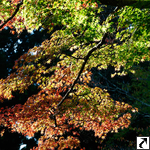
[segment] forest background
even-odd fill
[[[136,140],[136,136],[148,136],[150,132],[150,68],[149,64],[150,58],[150,23],[150,3],[147,1],[140,1],[116,0],[112,1],[76,0],[69,1],[59,0],[56,1],[50,0],[45,1],[41,0],[14,0],[10,1],[6,0],[1,0],[0,3],[0,27],[1,31],[0,36],[0,61],[1,65],[0,96],[0,118],[1,130],[0,150],[7,150],[14,145],[13,149],[17,150],[22,143],[28,145],[23,149],[37,149],[41,150],[58,149],[135,149]],[[25,136],[32,137],[28,140]]]

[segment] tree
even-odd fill
[[[0,69],[1,71],[0,78],[5,78],[12,72],[12,68],[14,64],[15,60],[16,60],[22,55],[26,52],[28,51],[28,49],[32,48],[36,45],[37,46],[41,45],[42,41],[49,38],[50,34],[45,33],[47,32],[46,30],[40,31],[40,29],[33,32],[35,34],[28,33],[27,30],[23,30],[21,34],[18,37],[18,34],[12,34],[10,28],[9,28],[1,31],[0,44],[0,49],[1,53],[0,58],[1,56],[0,63]]]
[[[82,131],[94,131],[94,135],[99,141],[99,147],[110,132],[114,132],[118,133],[119,129],[128,128],[131,122],[130,120],[132,116],[138,109],[122,98],[117,101],[111,98],[107,90],[107,85],[103,88],[98,87],[96,83],[91,80],[92,70],[95,67],[102,70],[106,68],[110,65],[114,67],[115,71],[111,76],[124,75],[130,72],[134,72],[133,67],[142,61],[150,61],[149,40],[149,8],[138,8],[138,5],[121,7],[120,6],[105,6],[94,1],[83,0],[81,1],[77,0],[67,1],[62,0],[56,1],[49,0],[45,1],[40,0],[38,1],[31,0],[17,1],[9,1],[3,0],[0,6],[3,11],[1,14],[1,30],[7,25],[19,34],[25,27],[29,32],[40,27],[46,28],[51,35],[50,40],[45,40],[42,45],[31,49],[15,61],[14,70],[6,79],[1,79],[0,89],[1,103],[9,100],[10,102],[18,91],[26,96],[26,90],[31,86],[38,86],[39,92],[33,94],[19,103],[1,107],[0,112],[0,122],[2,126],[7,126],[12,130],[32,137],[36,133],[40,131],[41,136],[38,142],[38,147],[32,149],[84,149],[81,140]],[[143,106],[149,107],[148,100],[141,100],[132,96],[124,89],[120,88],[111,82],[114,91],[119,91],[124,94],[127,99],[133,100],[142,103]],[[110,82],[97,71],[108,83]]]
[[[14,64],[15,60],[21,56],[23,54],[28,51],[29,48],[33,48],[35,45],[37,46],[41,45],[41,42],[49,37],[50,34],[45,33],[47,32],[46,30],[40,31],[40,29],[35,31],[34,29],[34,34],[28,33],[27,30],[23,30],[23,32],[18,36],[17,34],[13,34],[9,31],[12,30],[8,28],[3,30],[2,30],[0,34],[0,54],[1,52],[0,58],[0,69],[1,71],[0,78],[6,78],[9,74],[13,72],[12,68]],[[5,150],[12,149],[19,149],[20,145],[22,142],[27,145],[26,148],[27,149],[28,149],[36,145],[36,141],[33,139],[38,139],[37,135],[36,137],[35,135],[34,138],[30,139],[28,139],[22,135],[16,132],[15,133],[11,133],[11,130],[6,127],[0,127],[0,131],[3,131],[5,128],[5,132],[3,136],[1,137],[0,138],[0,149],[7,149]],[[12,106],[13,105],[17,104],[21,101],[22,102],[26,101],[27,98],[38,91],[36,88],[36,86],[30,86],[26,92],[26,96],[20,94],[16,92],[14,93],[15,98],[12,99],[10,104],[10,101],[5,101],[5,103],[0,103],[0,107]],[[7,146],[6,144],[7,142]]]

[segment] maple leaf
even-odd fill
[[[23,104],[17,104],[10,107],[5,107],[0,109],[0,124],[11,128],[14,133],[16,131],[27,136],[33,137],[35,133],[40,131],[41,135],[38,142],[38,146],[32,149],[72,149],[81,148],[80,134],[77,129],[88,131],[93,130],[94,136],[99,138],[102,142],[107,137],[108,133],[113,132],[118,133],[120,128],[128,128],[131,122],[132,112],[136,113],[138,109],[133,107],[127,103],[115,99],[109,94],[109,90],[114,92],[118,91],[130,99],[133,99],[149,107],[149,105],[129,95],[127,91],[119,87],[97,71],[97,83],[94,83],[92,68],[99,67],[102,71],[110,65],[114,67],[114,75],[124,75],[125,71],[129,71],[135,63],[142,61],[150,61],[150,52],[147,46],[149,43],[149,26],[147,22],[149,21],[148,10],[128,7],[122,8],[118,7],[109,9],[109,7],[99,5],[98,2],[85,0],[79,1],[75,0],[69,1],[46,1],[40,0],[36,1],[14,0],[10,2],[5,0],[0,5],[1,10],[1,22],[0,29],[4,29],[8,25],[11,29],[12,34],[19,34],[26,27],[30,33],[34,29],[41,27],[51,33],[51,37],[43,42],[39,47],[36,46],[16,60],[13,68],[14,72],[5,79],[0,79],[0,102],[4,103],[7,100],[11,101],[14,98],[13,93],[19,90],[18,94],[26,94],[29,96]],[[38,85],[39,92],[29,95],[25,91],[32,85]],[[102,81],[107,84],[102,86]],[[123,66],[125,69],[120,73]],[[132,23],[133,28],[129,28]],[[141,16],[145,16],[144,20]],[[72,132],[72,136],[68,134]],[[4,131],[0,133],[3,135]]]

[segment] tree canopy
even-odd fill
[[[130,126],[132,117],[144,110],[149,115],[150,99],[149,91],[144,91],[150,87],[149,74],[146,73],[150,70],[148,65],[146,69],[143,68],[144,76],[136,65],[145,62],[149,62],[150,58],[150,44],[149,40],[150,36],[150,9],[146,7],[145,2],[142,6],[136,1],[121,0],[121,3],[117,1],[101,0],[97,1],[91,0],[45,0],[47,1],[39,0],[0,0],[0,18],[1,22],[0,29],[3,30],[7,27],[11,28],[10,33],[17,34],[18,38],[24,30],[31,32],[35,29],[46,30],[52,35],[40,45],[30,49],[15,61],[11,74],[4,79],[0,79],[0,122],[1,126],[10,128],[12,132],[16,132],[33,137],[35,133],[41,132],[41,136],[38,142],[38,147],[32,148],[41,150],[56,149],[60,150],[65,149],[85,149],[81,142],[82,140],[81,136],[84,131],[93,131],[98,144],[97,149],[101,149],[101,145],[109,133],[117,133]],[[129,73],[132,77],[132,84],[128,83],[124,80],[123,84],[119,84],[119,79],[126,77]],[[102,72],[111,66],[114,70],[109,72],[107,77],[103,76]],[[117,97],[111,96],[111,92],[119,92]],[[23,95],[19,100],[17,95]],[[1,137],[5,131],[1,130]],[[15,100],[18,104],[10,102]],[[145,87],[141,90],[142,83]],[[97,74],[97,79],[95,78],[94,74]],[[141,80],[145,79],[147,81],[141,82]],[[114,82],[110,82],[115,78]],[[36,87],[36,90],[31,89]]]

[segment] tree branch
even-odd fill
[[[92,53],[93,52],[96,50],[98,49],[96,48],[100,48],[105,42],[106,36],[107,38],[107,33],[105,33],[102,39],[97,45],[92,48],[91,49],[86,56],[80,70],[77,77],[76,78],[73,83],[71,87],[62,99],[58,104],[57,107],[60,107],[64,101],[68,96],[71,91],[72,91],[74,87],[77,82],[77,81],[79,78],[82,72],[83,71],[86,64],[88,60]]]
[[[20,6],[23,4],[23,0],[21,2],[17,4],[17,7],[15,11],[11,17],[10,17],[5,21],[4,22],[1,26],[0,24],[0,29],[4,27],[3,26],[15,16],[19,10]]]
[[[105,40],[108,35],[108,33],[105,33],[102,38],[103,39],[99,41],[97,45],[92,48],[91,49],[88,53],[84,59],[84,61],[78,74],[78,75],[74,81],[71,87],[62,99],[57,105],[57,108],[59,108],[67,97],[68,97],[69,93],[72,91],[80,76],[82,72],[83,71],[86,64],[89,58],[94,51],[98,49],[96,48],[100,48],[105,42]],[[109,15],[114,13],[120,9],[120,7],[116,7],[113,11],[113,13],[112,11]],[[104,19],[103,21],[105,21]]]

